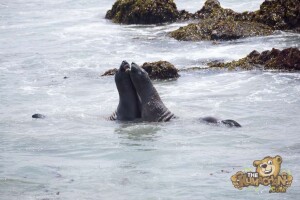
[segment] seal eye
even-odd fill
[[[271,160],[269,160],[268,163],[268,165],[272,165],[273,164]]]

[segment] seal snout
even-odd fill
[[[132,62],[131,65],[131,71],[135,72],[138,71],[139,67],[136,63]]]
[[[124,60],[123,62],[122,60],[122,63],[120,67],[120,70],[124,72],[128,72],[126,71],[130,70],[130,66],[128,62]]]

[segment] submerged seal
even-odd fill
[[[46,118],[46,116],[42,114],[36,113],[38,114],[34,114],[33,113],[32,118],[38,119],[42,119]]]
[[[141,102],[141,116],[143,121],[156,122],[165,122],[170,120],[170,119],[175,117],[174,114],[169,111],[162,101],[157,91],[153,85],[149,77],[147,72],[135,63],[132,63],[131,66],[130,73],[130,77],[137,93]]]
[[[123,61],[115,75],[115,81],[119,95],[119,103],[116,112],[115,112],[110,116],[109,120],[131,121],[141,117],[140,105],[136,90],[135,89],[132,82],[129,74],[128,71],[130,68],[129,62]]]
[[[213,117],[204,117],[206,118],[201,118],[202,121],[207,123],[210,124],[223,124],[229,127],[242,127],[239,123],[235,121],[230,119],[224,120],[219,120]]]

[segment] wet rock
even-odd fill
[[[184,68],[177,70],[180,72],[191,72],[205,69],[202,67],[186,67],[188,68]]]
[[[159,62],[155,62],[149,63],[147,62],[142,65],[142,68],[146,71],[148,72],[150,78],[153,79],[163,79],[178,78],[179,76],[178,71],[174,66],[174,65],[166,61],[157,61]]]
[[[226,9],[222,8],[219,1],[217,0],[207,0],[204,5],[200,10],[195,13],[195,16],[200,19],[206,19],[211,18],[217,20],[222,19],[226,19],[230,17],[233,18],[237,15],[239,14],[230,9]]]
[[[33,113],[32,118],[41,119],[47,118],[46,117],[46,116],[42,114],[34,114]]]
[[[102,76],[110,76],[115,75],[118,69],[116,68],[108,70],[101,75]]]
[[[170,33],[170,36],[178,40],[189,41],[212,40],[230,40],[242,38],[246,37],[257,36],[269,35],[273,33],[272,29],[267,26],[260,23],[243,21],[236,21],[231,18],[225,20],[221,19],[217,20],[210,18],[209,19],[205,19],[196,24],[190,24],[184,27],[182,27]]]
[[[195,13],[190,13],[184,10],[180,11],[180,19],[187,19],[185,20],[192,19],[205,19],[212,18],[216,20],[222,19],[226,19],[229,16],[233,17],[238,14],[239,13],[237,13],[230,9],[226,9],[222,8],[219,1],[217,0],[207,0],[204,5],[200,10]]]
[[[218,0],[207,0],[204,5],[200,10],[193,14],[183,11],[180,12],[182,16],[181,19],[187,19],[189,18],[200,19],[200,22],[196,24],[189,24],[188,26],[182,27],[170,33],[170,36],[178,40],[190,41],[209,40],[230,40],[246,37],[268,35],[272,34],[274,30],[290,30],[296,32],[300,32],[300,0],[265,0],[261,5],[259,10],[254,12],[247,12],[239,13],[232,10],[222,8]]]
[[[166,79],[175,78],[179,77],[178,70],[174,65],[166,61],[159,61],[157,62],[147,62],[142,65],[142,68],[148,73],[150,78],[153,79]],[[112,69],[107,71],[103,74],[100,76],[108,76],[113,75],[116,73],[117,69]]]
[[[263,68],[268,70],[270,69],[274,70],[291,71],[296,71],[300,70],[300,52],[298,48],[289,48],[282,50],[283,51],[274,48],[271,50],[264,51],[260,53],[256,51],[252,51],[249,55],[239,60],[225,63],[208,63],[209,68],[225,68],[229,70],[233,70],[240,69],[249,70],[254,69],[258,67],[263,67]]]
[[[179,15],[178,19],[181,20],[186,20],[195,19],[196,18],[195,14],[189,12],[185,10],[181,10],[180,12],[179,10]]]
[[[198,18],[203,19],[212,18],[216,20],[223,19],[227,19],[231,18],[237,21],[249,21],[256,22],[264,24],[270,27],[275,30],[294,30],[299,33],[300,27],[300,0],[265,0],[261,5],[259,10],[254,12],[247,12],[239,13],[234,11],[230,9],[226,9],[222,8],[218,0],[207,0],[204,5],[203,8],[198,11],[194,15]]]
[[[230,40],[242,38],[247,37],[258,36],[262,36],[269,35],[273,33],[273,29],[270,27],[254,20],[252,22],[253,15],[247,12],[242,13],[238,13],[230,9],[226,9],[222,8],[218,0],[207,0],[202,8],[193,15],[191,15],[195,18],[201,19],[199,23],[194,23],[178,29],[170,33],[170,36],[178,40],[189,41],[214,40]]]
[[[210,63],[206,64],[208,65],[210,69],[219,69],[236,70],[241,69],[246,70],[250,70],[255,69],[255,67],[254,65],[250,63],[250,61],[248,57],[247,57],[240,59],[236,61],[233,61],[225,63]]]
[[[289,71],[300,70],[300,52],[298,48],[288,48],[290,49],[285,49],[280,52],[279,53],[277,56],[275,56],[267,62],[266,61],[265,68],[266,69],[274,69],[285,70]]]
[[[251,14],[252,16],[252,20],[255,21],[268,25],[278,30],[297,30],[299,33],[300,23],[300,0],[265,0],[261,5],[259,10]]]
[[[177,9],[176,4],[171,0],[117,0],[114,4],[111,10],[107,11],[105,18],[110,19],[115,23],[132,24],[154,24],[167,22],[171,22],[175,21],[179,17],[179,13]]]

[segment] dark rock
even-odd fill
[[[261,54],[257,51],[255,50],[251,52],[248,56],[251,60],[252,59],[257,57]]]
[[[200,19],[200,22],[196,24],[189,24],[188,26],[182,27],[170,33],[170,36],[178,40],[192,41],[205,40],[231,40],[246,37],[268,35],[272,34],[274,30],[290,30],[296,32],[300,32],[300,0],[266,0],[260,5],[260,10],[253,12],[248,12],[238,13],[230,9],[226,9],[222,8],[218,0],[207,0],[204,5],[200,10],[193,14],[184,11],[180,11],[181,19],[196,18]]]
[[[246,37],[255,36],[269,35],[274,32],[267,26],[259,23],[254,22],[238,21],[234,21],[232,18],[224,20],[223,19],[217,20],[212,18],[208,18],[210,19],[205,19],[196,24],[190,24],[184,27],[182,27],[170,33],[170,36],[178,40],[189,41],[212,40],[230,40],[242,38]]]
[[[180,12],[180,16],[185,16],[180,18],[183,19],[205,19],[212,18],[216,20],[223,19],[225,19],[230,16],[230,17],[234,17],[234,16],[239,14],[230,9],[226,9],[222,8],[219,1],[217,0],[207,0],[204,5],[200,10],[193,14],[186,11],[185,10],[181,11]]]
[[[148,63],[147,62],[142,65],[142,68],[146,71],[148,72],[150,78],[153,79],[163,79],[178,78],[179,76],[178,71],[174,66],[174,65],[166,61],[160,61],[156,62]]]
[[[195,14],[193,14],[185,10],[181,10],[180,12],[179,10],[179,15],[178,19],[180,20],[184,20],[195,19],[195,17],[196,19]]]
[[[218,0],[207,0],[204,5],[202,9],[198,11],[194,14],[198,18],[203,19],[212,18],[216,20],[223,19],[227,19],[231,18],[237,21],[246,21],[251,22],[249,21],[261,23],[271,27],[275,30],[293,30],[298,33],[300,29],[300,0],[265,0],[261,5],[259,10],[254,12],[248,12],[238,13],[230,9],[226,9],[222,8]]]
[[[195,13],[195,16],[197,16],[197,18],[202,19],[212,18],[216,20],[222,19],[226,19],[229,17],[233,17],[238,14],[237,13],[230,9],[226,9],[222,8],[219,1],[217,0],[207,0],[202,8],[203,9],[201,9]]]
[[[264,51],[259,55],[256,56],[250,55],[246,56],[251,60],[249,61],[255,64],[259,64],[263,65],[269,61],[270,60],[277,57],[279,55],[280,51],[280,50],[274,48],[270,51]],[[250,57],[252,56],[252,58]]]
[[[240,59],[236,61],[227,62],[225,63],[222,62],[218,63],[207,63],[210,69],[220,69],[235,70],[239,69],[246,70],[252,70],[259,66],[255,65],[254,65],[248,57],[247,57]]]
[[[101,76],[111,76],[116,74],[114,73],[116,73],[118,69],[116,68],[112,69],[111,69],[103,73]]]
[[[285,70],[289,71],[300,70],[300,52],[298,48],[289,48],[283,50],[277,55],[275,56],[267,62],[266,61],[265,68],[266,69],[274,69]]]
[[[259,10],[253,13],[252,14],[252,20],[263,23],[272,27],[275,29],[280,30],[291,30],[295,29],[295,30],[299,29],[300,25],[300,0],[265,0],[261,5]]]
[[[117,0],[114,4],[111,10],[107,11],[105,18],[110,19],[115,23],[132,24],[155,24],[159,23],[172,22],[178,19],[179,15],[176,5],[172,0]]]
[[[239,69],[249,70],[253,69],[257,67],[264,66],[264,69],[280,70],[287,71],[295,71],[300,70],[300,52],[298,48],[288,48],[281,51],[277,49],[273,48],[272,50],[268,51],[264,51],[261,53],[256,52],[258,51],[253,51],[247,56],[239,60],[225,63],[208,63],[209,68],[225,68],[230,70],[234,70]]]
[[[204,70],[203,69],[202,67],[186,67],[188,68],[184,68],[177,70],[180,72],[191,72],[200,70]]]
[[[148,74],[151,79],[166,79],[175,78],[179,77],[178,70],[179,69],[176,69],[174,65],[166,61],[160,61],[156,62],[150,62],[152,63],[147,62],[142,65],[142,67]],[[113,75],[116,73],[117,69],[112,69],[107,71],[103,74],[100,76],[108,76]]]
[[[246,37],[259,36],[269,35],[273,33],[273,29],[270,27],[256,21],[251,21],[253,15],[247,12],[241,13],[237,13],[230,9],[226,9],[222,8],[218,0],[207,0],[202,8],[193,15],[193,17],[201,19],[199,23],[189,24],[188,26],[182,27],[170,33],[170,36],[178,40],[189,41],[212,40],[230,40],[242,38]]]
[[[44,119],[46,116],[42,114],[34,114],[33,113],[32,118],[40,119]]]

